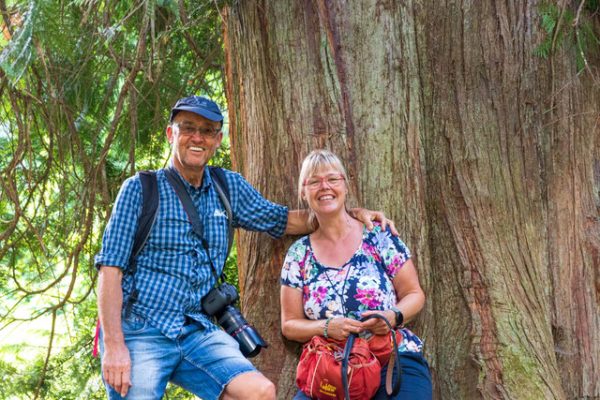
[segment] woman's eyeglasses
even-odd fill
[[[321,187],[322,183],[325,183],[331,188],[340,186],[345,180],[342,175],[331,175],[326,177],[320,178],[313,177],[305,180],[303,186],[307,187],[311,190],[316,190]]]

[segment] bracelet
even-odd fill
[[[328,334],[328,327],[330,323],[333,318],[334,317],[330,317],[326,320],[324,328],[324,332],[323,336],[327,339],[329,337]]]

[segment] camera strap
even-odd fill
[[[194,233],[198,236],[209,259],[212,274],[218,284],[220,278],[214,265],[210,253],[208,243],[203,234],[203,225],[194,204],[185,187],[180,177],[173,167],[165,168],[165,176],[177,195],[185,211],[192,226]],[[223,194],[221,188],[216,184],[217,192],[222,199]],[[230,210],[228,202],[222,201],[224,203],[229,216],[230,214]],[[231,225],[231,217],[229,217],[229,231],[232,232]],[[230,248],[231,243],[227,244]],[[231,238],[229,238],[229,242],[231,242]]]

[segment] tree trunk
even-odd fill
[[[413,254],[428,301],[413,329],[425,340],[425,350],[434,378],[436,399],[533,399],[600,398],[600,167],[599,90],[590,70],[576,71],[577,47],[554,40],[549,59],[534,55],[537,48],[548,37],[541,27],[540,6],[536,1],[479,2],[263,0],[235,2],[225,13],[227,91],[234,166],[268,198],[296,209],[296,181],[301,160],[312,148],[330,148],[340,156],[348,169],[352,204],[385,211],[393,219]],[[242,232],[237,236],[244,312],[271,344],[256,360],[258,368],[277,384],[280,399],[292,398],[298,346],[281,339],[279,311],[279,273],[290,238],[274,241],[258,234]]]

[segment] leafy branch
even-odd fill
[[[163,131],[168,109],[182,94],[199,93],[222,98],[222,48],[219,10],[220,2],[164,0],[76,0],[48,2],[30,0],[0,1],[0,299],[0,331],[21,322],[51,318],[46,351],[36,368],[35,383],[10,390],[26,390],[30,398],[64,398],[51,382],[59,378],[52,373],[58,347],[55,342],[65,335],[57,332],[56,318],[60,315],[74,315],[71,322],[75,327],[83,317],[76,310],[86,310],[85,321],[95,319],[94,285],[97,277],[92,256],[99,251],[100,237],[122,180],[137,170],[161,167],[169,153]],[[79,334],[89,338],[89,325],[84,323]]]
[[[575,10],[570,9],[566,3],[561,7],[552,3],[542,3],[539,7],[541,19],[541,26],[547,35],[534,51],[535,55],[545,59],[551,58],[560,47],[574,50],[577,72],[587,71],[597,84],[597,71],[593,70],[590,58],[597,57],[600,51],[600,41],[598,33],[594,31],[594,19],[600,15],[600,2],[596,0],[580,0],[577,5]]]

